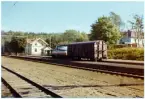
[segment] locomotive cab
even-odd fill
[[[56,46],[56,47],[52,52],[51,56],[54,58],[59,57],[66,57],[67,55],[67,46],[65,45],[60,45]]]

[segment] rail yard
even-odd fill
[[[144,95],[144,72],[143,74],[144,68],[142,64],[136,65],[129,64],[113,63],[107,62],[103,64],[110,64],[111,66],[105,68],[106,65],[101,65],[104,62],[100,62],[98,63],[92,62],[88,63],[87,61],[80,61],[78,65],[75,61],[63,64],[61,60],[61,64],[60,66],[60,61],[56,59],[55,60],[50,58],[36,58],[36,57],[32,59],[31,60],[25,57],[21,58],[7,57],[3,56],[2,59],[2,78],[16,91],[20,94],[25,97],[53,97],[54,93],[56,96],[65,97],[143,97]],[[10,73],[8,70],[12,71],[39,85],[40,86],[44,88],[40,92],[41,88],[36,88],[35,84],[32,86],[26,82],[16,75]],[[100,66],[104,66],[104,68],[94,68],[88,68],[86,64],[88,64],[88,66],[91,64],[97,64],[96,67],[100,65]],[[109,69],[110,68],[114,66],[119,67],[119,69],[117,70]],[[44,90],[48,90],[47,96]],[[122,68],[124,68],[123,70],[117,71]],[[135,71],[133,70],[137,70],[136,72],[132,72],[130,71]],[[84,64],[84,67],[80,65],[81,64]],[[82,67],[80,68],[76,68],[80,66]],[[128,69],[125,70],[125,68],[130,68]],[[108,72],[106,72],[106,71],[108,68]],[[126,72],[123,72],[124,69]],[[74,65],[73,62],[75,63]],[[72,67],[74,68],[69,68]],[[12,76],[7,76],[10,75]]]
[[[144,21],[144,16],[143,18],[144,10],[144,2],[113,2],[115,1],[108,2],[21,2],[17,1],[11,2],[6,2],[2,0],[2,18],[1,41],[1,97],[4,98],[144,98]]]

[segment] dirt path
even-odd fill
[[[127,77],[118,76],[102,73],[83,70],[65,67],[40,63],[33,62],[15,59],[10,58],[2,57],[2,65],[16,71],[25,76],[29,78],[30,78],[36,82],[37,82],[46,87],[47,87],[56,92],[64,97],[143,97],[144,93],[144,84],[143,86],[144,80],[131,78]],[[128,86],[119,86],[119,84],[128,84]],[[141,84],[139,85],[132,85],[130,84]]]

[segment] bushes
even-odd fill
[[[110,49],[120,48],[131,47],[131,45],[127,44],[120,44],[116,45],[110,45],[109,44],[108,49],[112,50]]]
[[[144,59],[144,49],[142,48],[133,48],[127,47],[129,48],[120,48],[108,50],[108,58],[111,59],[117,59],[132,60],[138,60],[143,61]]]

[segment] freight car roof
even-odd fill
[[[91,43],[95,43],[100,41],[104,41],[102,40],[95,40],[97,41],[93,41],[81,42],[77,42],[69,44],[67,45],[79,44],[84,44]]]

